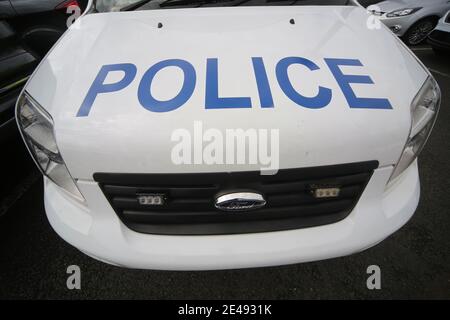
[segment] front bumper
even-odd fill
[[[387,191],[386,184],[393,170],[392,166],[376,169],[357,205],[348,217],[336,223],[316,227],[294,230],[245,234],[188,236],[156,235],[137,233],[124,226],[115,213],[100,189],[97,183],[90,181],[78,181],[78,186],[86,199],[88,208],[73,200],[49,180],[45,178],[45,209],[51,225],[62,238],[88,255],[108,263],[130,268],[176,270],[200,270],[223,269],[270,266],[297,263],[332,258],[352,254],[368,248],[378,243],[400,228],[410,219],[418,205],[420,190],[417,162],[416,160]]]

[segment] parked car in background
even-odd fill
[[[66,20],[72,15],[73,9],[67,13],[67,7],[79,4],[81,12],[88,0],[67,1],[59,0],[0,0],[0,145],[6,156],[2,157],[2,169],[0,173],[3,182],[0,186],[0,216],[4,213],[9,201],[15,197],[16,187],[22,184],[23,179],[28,179],[34,170],[33,164],[26,156],[26,150],[20,142],[20,137],[15,120],[14,107],[18,97],[26,81],[32,73],[39,62],[67,28]]]
[[[450,9],[450,0],[393,0],[383,1],[359,0],[360,4],[367,8],[375,15],[398,36],[402,37],[405,42],[409,45],[416,45],[424,41],[437,24],[438,20]]]
[[[20,137],[15,119],[14,108],[18,97],[26,81],[37,65],[39,60],[37,56],[25,46],[21,42],[20,38],[8,23],[0,20],[0,144],[2,151],[2,168],[0,172],[2,179],[0,186],[0,217],[5,213],[9,202],[13,199],[10,195],[21,180],[26,178],[30,172],[35,171],[31,162],[26,159],[26,150],[20,142]]]
[[[428,42],[437,54],[450,54],[450,11],[448,11],[445,16],[440,19],[435,29],[428,37]]]
[[[21,39],[22,43],[32,50],[37,56],[42,58],[65,31],[67,28],[67,20],[71,13],[67,13],[68,6],[76,6],[80,7],[80,12],[86,5],[88,0],[0,0],[0,19],[6,21]]]
[[[70,6],[79,6],[81,11],[87,5],[87,0],[0,0],[0,141],[7,140],[16,129],[14,121],[14,106],[21,89],[32,72],[39,62],[67,28],[67,22],[68,14],[66,10]]]
[[[36,55],[22,44],[17,34],[8,23],[4,21],[0,21],[0,109],[0,143],[9,138],[16,129],[16,125],[14,119],[14,107],[17,97],[26,81],[38,63],[38,59]]]

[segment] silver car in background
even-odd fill
[[[428,38],[428,42],[431,46],[436,54],[444,56],[450,56],[450,11],[448,11],[444,17],[440,19],[434,31],[429,34]]]
[[[450,8],[450,0],[391,0],[385,1],[359,0],[360,4],[368,9],[371,13],[375,15],[398,36],[402,38],[409,45],[416,45],[424,41],[435,27],[438,21]]]

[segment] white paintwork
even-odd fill
[[[413,214],[419,200],[419,182],[416,162],[387,190],[386,184],[402,151],[410,129],[410,104],[429,74],[410,51],[385,28],[372,30],[366,29],[367,13],[359,7],[300,7],[265,7],[146,11],[86,15],[81,18],[79,28],[71,28],[45,58],[26,86],[26,91],[51,114],[55,124],[55,133],[59,148],[70,172],[86,200],[86,205],[78,203],[45,178],[45,207],[51,225],[62,238],[86,253],[100,260],[127,267],[162,269],[219,269],[276,265],[330,258],[354,253],[374,245],[401,227]],[[278,128],[280,132],[280,168],[308,167],[377,159],[380,163],[352,214],[340,222],[324,226],[288,231],[234,235],[194,236],[168,236],[141,234],[130,230],[122,224],[92,177],[93,172],[158,173],[235,171],[260,169],[251,165],[210,165],[176,166],[170,160],[172,130],[179,128],[191,129],[194,120],[201,120],[208,127],[224,130],[228,128]],[[191,99],[177,110],[165,113],[153,113],[140,106],[137,97],[137,88],[142,75],[153,63],[170,58],[186,59],[194,65],[197,75],[197,86]],[[315,110],[300,107],[286,97],[277,84],[274,72],[275,64],[286,56],[300,56],[313,60],[321,69],[312,73],[299,69],[290,72],[291,82],[299,83],[297,89],[306,95],[314,95],[319,84],[333,89],[333,99],[326,108]],[[353,89],[359,96],[389,98],[393,110],[351,109],[324,61],[325,57],[359,59],[365,66],[361,68],[345,68],[355,74],[370,75],[375,85],[354,85]],[[138,70],[136,78],[128,87],[116,93],[99,94],[88,117],[79,118],[75,115],[102,64],[133,62]],[[204,110],[205,63],[207,57],[218,57],[220,90],[222,96],[250,96],[254,105],[252,109]],[[264,58],[275,105],[274,109],[260,109],[250,58],[255,56]],[[180,74],[169,72],[153,83],[152,93],[159,98],[173,96],[180,85]],[[295,25],[288,24],[291,17],[297,21]],[[165,26],[161,29],[155,28],[159,21]]]
[[[197,166],[179,166],[171,162],[171,132],[178,127],[192,130],[194,120],[202,120],[207,128],[225,129],[230,128],[280,128],[280,168],[304,167],[378,159],[382,166],[395,164],[401,153],[410,128],[410,104],[426,78],[427,73],[397,39],[385,30],[367,30],[366,25],[367,13],[358,7],[321,9],[313,7],[255,7],[193,10],[166,10],[86,15],[81,20],[81,28],[69,31],[42,63],[25,89],[54,117],[57,143],[73,177],[90,180],[94,172],[186,172],[242,170],[258,170],[259,166],[248,165],[228,167],[221,165]],[[193,95],[186,104],[176,110],[165,113],[154,113],[146,110],[139,103],[137,96],[139,82],[144,72],[155,63],[170,58],[185,59],[194,65],[197,75],[197,85]],[[376,85],[354,85],[355,91],[359,96],[389,98],[394,110],[350,109],[336,81],[322,59],[327,57],[359,58],[365,67],[347,67],[352,73],[370,75]],[[327,107],[316,110],[300,107],[286,97],[278,85],[275,75],[275,65],[282,57],[299,56],[310,59],[320,66],[320,70],[313,72],[295,66],[290,80],[298,83],[298,90],[306,95],[315,95],[319,84],[333,89],[333,99]],[[136,64],[138,72],[135,80],[122,91],[98,96],[88,117],[74,117],[102,64],[130,62]],[[254,107],[250,109],[205,110],[205,66],[207,57],[219,57],[220,93],[224,96],[251,96]],[[275,104],[273,109],[260,109],[251,60],[252,55],[264,58]],[[172,98],[181,86],[181,72],[166,70],[151,86],[155,97]],[[292,16],[297,21],[295,25],[288,24]],[[165,27],[157,30],[156,26],[161,21]],[[80,158],[80,149],[86,156]],[[120,151],[121,157],[114,157]]]
[[[450,15],[450,11],[448,11],[439,21],[435,29],[436,30],[440,30],[445,32],[450,33],[450,23],[446,22],[445,23],[446,18]]]
[[[348,218],[334,224],[304,229],[274,232],[232,235],[192,236],[172,236],[141,234],[130,230],[122,224],[101,192],[97,184],[91,181],[79,181],[78,184],[88,203],[90,208],[83,208],[52,183],[45,179],[45,206],[48,218],[53,228],[63,239],[92,257],[108,263],[131,268],[177,270],[199,270],[239,268],[280,265],[332,258],[352,254],[366,249],[378,243],[397,230],[411,218],[418,204],[420,189],[417,162],[414,162],[390,190],[385,190],[386,183],[392,172],[392,167],[388,167],[377,169],[357,205]]]
[[[395,33],[399,36],[403,36],[413,24],[422,19],[428,17],[442,17],[450,8],[450,2],[446,0],[388,0],[376,4],[384,14],[380,18],[383,23],[390,28],[397,25],[401,26],[401,29]],[[387,14],[397,10],[411,8],[417,8],[421,7],[422,8],[413,14],[401,17],[387,17]]]

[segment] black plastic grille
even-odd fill
[[[187,235],[198,234],[220,234],[262,232],[303,228],[336,222],[346,217],[356,204],[372,174],[374,169],[378,167],[378,161],[308,168],[278,170],[277,175],[260,175],[259,171],[246,172],[177,174],[133,174],[95,173],[94,178],[99,184],[110,203],[122,221],[131,229],[142,233]],[[261,193],[267,201],[266,206],[255,210],[238,212],[226,212],[215,208],[214,202],[217,196],[227,192],[249,191]],[[148,206],[139,204],[137,195],[150,193],[166,194],[167,202],[162,206]],[[340,188],[339,196],[335,198],[315,198],[312,193],[313,188],[322,186],[327,187],[331,186]]]

